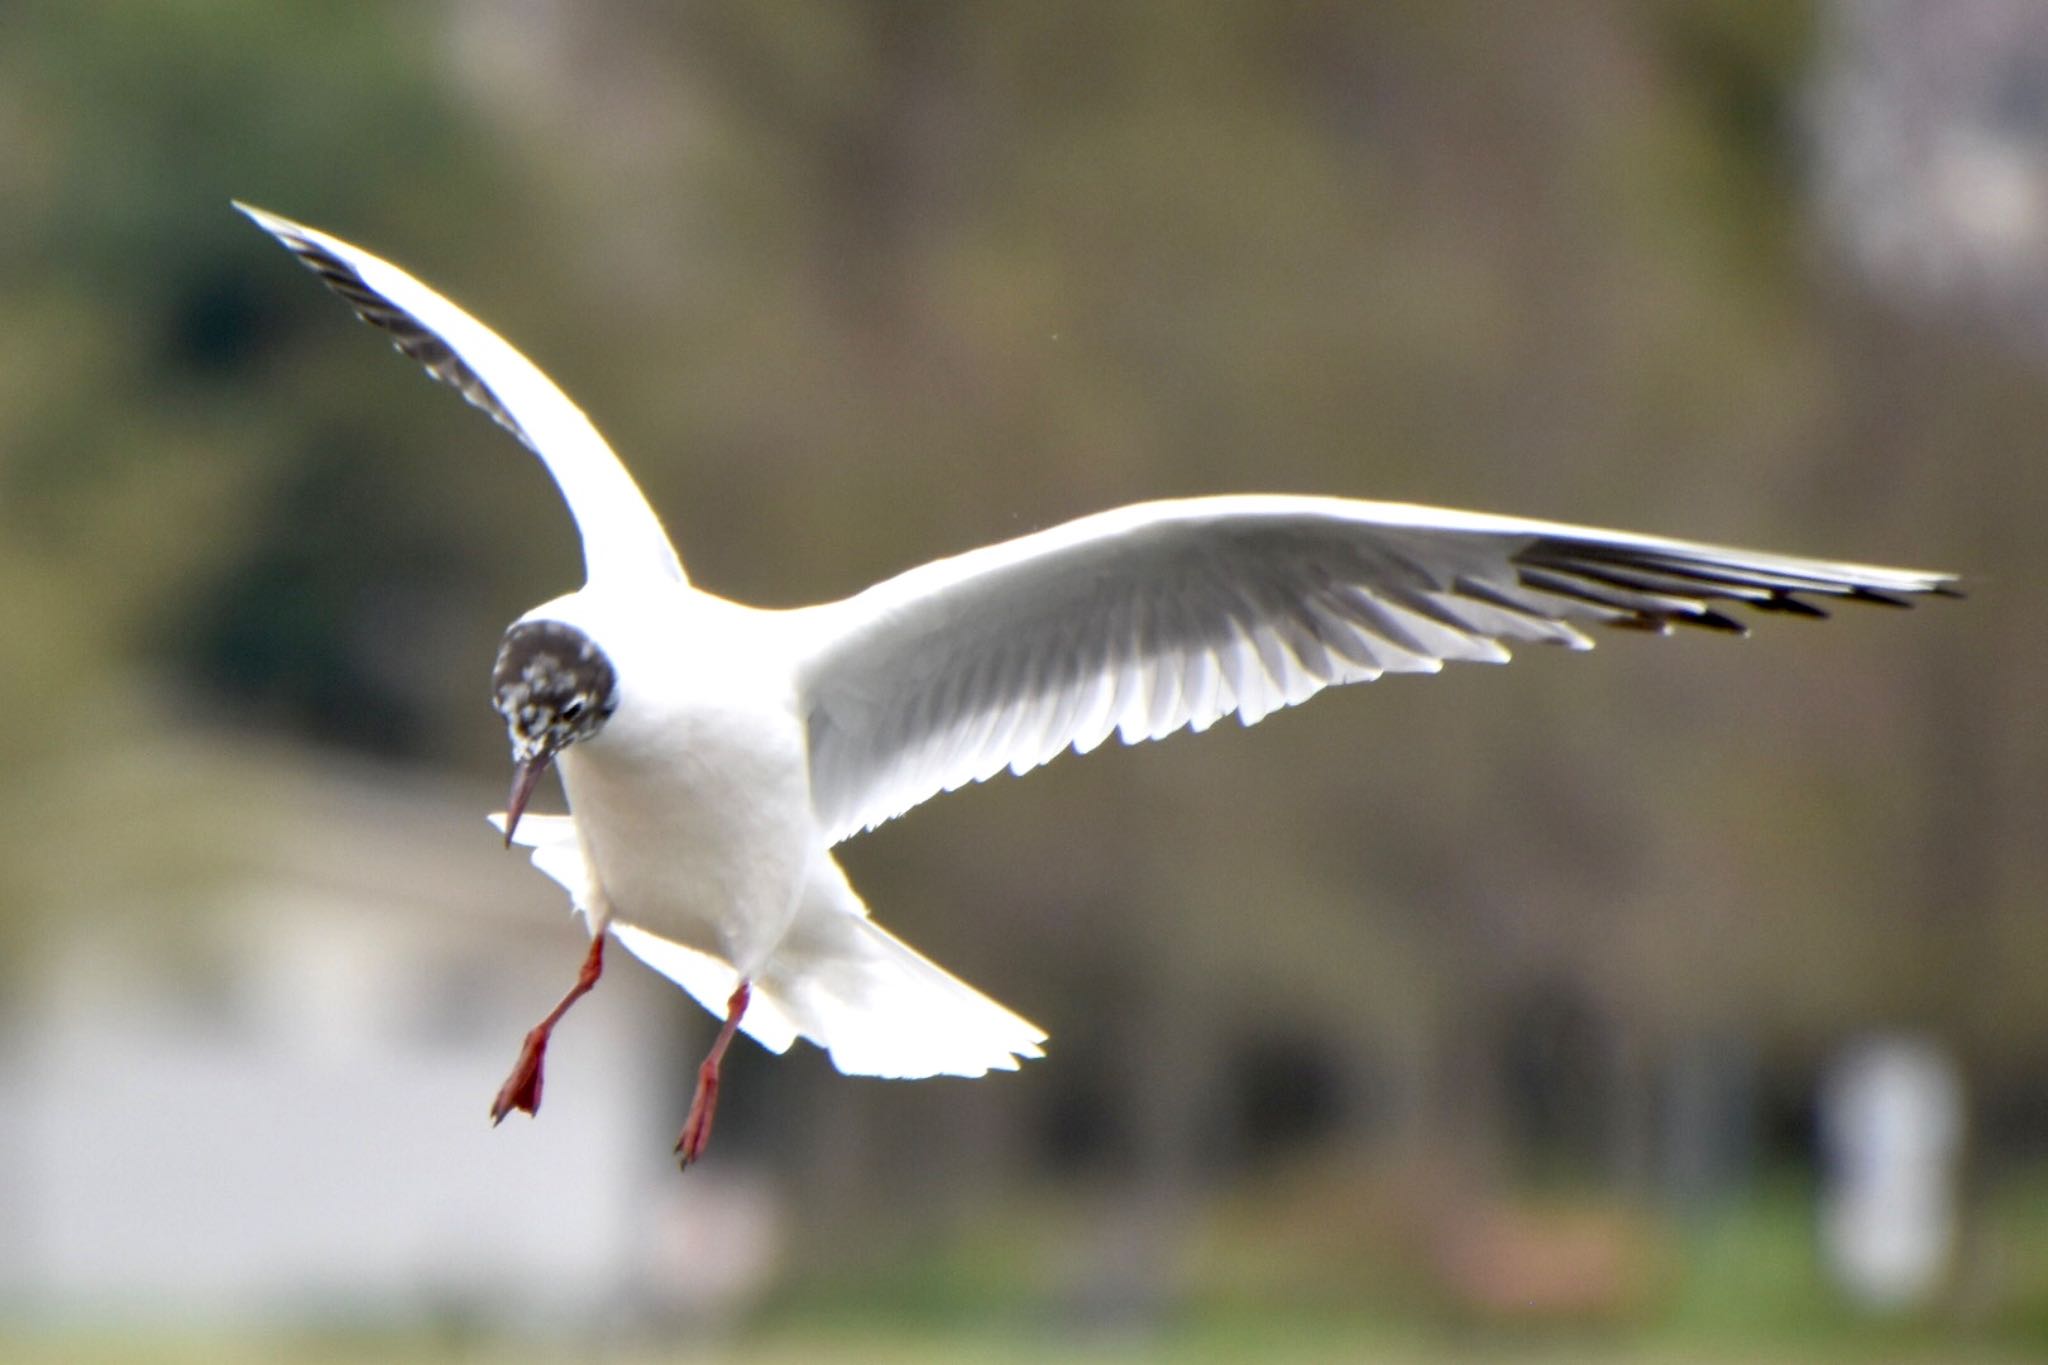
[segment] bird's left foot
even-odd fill
[[[750,983],[742,980],[728,1001],[728,1013],[710,1050],[700,1067],[691,1105],[675,1149],[682,1168],[686,1169],[701,1156],[708,1144],[714,1119],[721,1080],[722,1060],[749,1002],[751,992]]]
[[[718,1066],[708,1059],[700,1068],[692,1102],[675,1149],[681,1168],[686,1169],[699,1158],[708,1144],[715,1114],[720,1079]]]

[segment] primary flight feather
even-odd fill
[[[737,1028],[778,1052],[800,1036],[827,1050],[841,1072],[886,1076],[979,1075],[1040,1055],[1043,1031],[950,975],[874,924],[833,857],[831,846],[953,788],[1099,746],[1113,732],[1128,744],[1236,716],[1246,725],[1329,686],[1461,661],[1503,662],[1524,641],[1590,648],[1590,627],[1745,629],[1727,607],[1821,616],[1829,600],[1889,603],[1957,591],[1953,575],[1779,555],[1585,527],[1403,504],[1304,496],[1207,497],[1131,505],[912,569],[843,601],[785,612],[752,609],[693,589],[652,508],[592,423],[533,364],[467,313],[392,264],[325,233],[237,204],[408,355],[496,419],[541,459],[566,499],[583,541],[585,587],[530,610],[507,631],[493,671],[493,703],[508,724],[515,779],[499,828],[568,892],[592,936],[576,985],[530,1034],[491,1114],[538,1110],[546,1043],[563,1013],[599,979],[606,933],[723,1018],[676,1148],[688,1165],[709,1141],[724,1053]],[[573,812],[567,817],[522,816],[536,782],[553,765]]]

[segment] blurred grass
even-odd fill
[[[352,1365],[356,1362],[388,1362],[392,1365],[449,1365],[487,1360],[512,1365],[566,1360],[603,1361],[618,1365],[687,1361],[711,1365],[793,1365],[814,1362],[992,1365],[1049,1360],[1135,1365],[1139,1362],[1359,1362],[1363,1365],[1431,1365],[1465,1360],[1480,1365],[1564,1365],[1568,1362],[1641,1362],[1645,1365],[1761,1365],[1839,1359],[1882,1365],[1997,1365],[2040,1359],[2035,1353],[1990,1347],[1935,1347],[1815,1354],[1802,1350],[1750,1351],[1573,1342],[1527,1344],[1414,1340],[1365,1323],[1291,1325],[1283,1337],[1206,1327],[1143,1342],[1086,1341],[1067,1337],[900,1331],[884,1333],[778,1334],[734,1346],[654,1346],[594,1351],[582,1344],[526,1345],[497,1341],[456,1346],[409,1338],[358,1339],[347,1343],[277,1339],[0,1339],[0,1348],[12,1365],[237,1365],[273,1361],[286,1365]]]
[[[2048,1170],[2005,1181],[1990,1195],[1988,1230],[1945,1300],[1932,1311],[1887,1318],[1858,1312],[1831,1288],[1816,1253],[1812,1188],[1796,1179],[1770,1181],[1751,1198],[1693,1222],[1664,1225],[1642,1215],[1640,1227],[1666,1227],[1669,1245],[1651,1240],[1640,1280],[1651,1287],[1616,1314],[1592,1319],[1478,1312],[1424,1286],[1424,1249],[1371,1238],[1302,1240],[1285,1183],[1191,1213],[1197,1231],[1173,1274],[1180,1298],[1149,1313],[1110,1312],[1088,1294],[1092,1280],[1130,1267],[1077,1260],[1083,1203],[1040,1202],[911,1253],[853,1260],[801,1279],[744,1328],[712,1330],[687,1322],[604,1331],[596,1340],[484,1330],[473,1322],[400,1331],[344,1330],[248,1335],[77,1329],[0,1334],[0,1357],[12,1365],[283,1362],[293,1365],[555,1361],[843,1362],[1225,1362],[1646,1362],[1652,1365],[1839,1361],[1987,1365],[2048,1357]],[[1323,1181],[1326,1214],[1351,1193]],[[1555,1213],[1570,1201],[1549,1193],[1533,1207]]]

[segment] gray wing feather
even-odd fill
[[[1504,662],[1524,642],[1590,648],[1589,627],[1744,629],[1717,603],[1824,616],[1816,601],[1900,602],[1919,594],[1956,592],[1951,575],[1788,557],[1602,530],[1403,505],[1316,498],[1231,497],[1135,505],[914,569],[845,601],[790,614],[801,649],[800,698],[809,731],[813,799],[821,823],[835,841],[880,823],[936,794],[1010,770],[1022,774],[1068,749],[1086,753],[1116,733],[1127,743],[1205,727],[1230,714],[1248,724],[1328,687],[1397,672],[1435,672],[1447,661]]]
[[[542,459],[577,521],[590,580],[685,582],[683,571],[665,532],[634,481],[586,416],[543,373],[513,347],[459,307],[391,263],[335,237],[239,202],[235,207],[278,240],[369,323],[388,335],[397,349],[490,416]]]

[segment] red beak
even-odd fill
[[[507,808],[505,832],[505,846],[509,849],[513,842],[513,834],[539,780],[548,767],[552,756],[545,754],[534,759],[519,762],[515,766]]]

